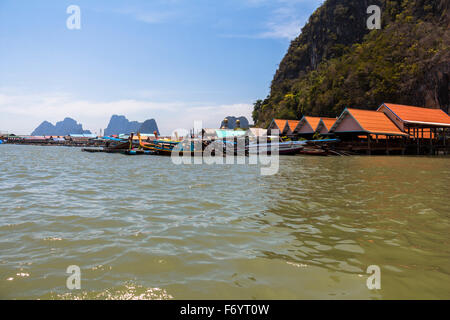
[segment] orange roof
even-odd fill
[[[287,123],[291,131],[293,132],[297,126],[300,121],[298,120],[287,120]]]
[[[304,116],[305,120],[309,123],[313,130],[315,131],[321,119],[320,117],[316,117]]]
[[[281,134],[283,132],[287,124],[286,120],[279,119],[275,119],[272,121],[274,121],[278,128],[279,128]]]
[[[439,109],[433,109],[420,107],[400,105],[388,103],[383,104],[394,113],[398,117],[402,120],[406,122],[422,123],[441,124],[450,125],[450,116],[446,114],[443,110]]]
[[[322,121],[328,131],[329,131],[336,121],[338,119],[334,118],[321,118]]]
[[[363,131],[374,134],[396,135],[400,135],[405,136],[406,134],[401,131],[385,114],[381,112],[365,110],[355,109],[351,109],[349,108],[344,111],[333,127],[337,127],[337,126],[348,113],[353,117],[362,129]]]

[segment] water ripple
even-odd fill
[[[390,298],[449,298],[450,262],[450,213],[448,206],[450,163],[449,158],[362,157],[342,158],[282,157],[279,175],[261,177],[257,166],[176,166],[166,157],[128,157],[116,154],[86,154],[75,148],[36,147],[1,145],[0,150],[0,298],[51,299],[210,299]],[[383,290],[374,293],[366,289],[366,267],[376,264],[382,268]],[[65,287],[68,265],[79,265],[82,271],[82,291],[71,292]]]

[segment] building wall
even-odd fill
[[[321,126],[319,133],[322,134],[328,134],[329,132],[325,126]]]
[[[309,123],[305,121],[303,125],[302,125],[298,131],[299,134],[309,134],[314,133],[314,129],[309,125]]]
[[[342,122],[338,125],[335,131],[336,132],[357,132],[364,131],[363,127],[362,129],[361,127],[351,115],[347,113],[344,117],[345,117]]]

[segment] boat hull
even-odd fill
[[[276,147],[278,155],[295,155],[299,153],[303,150],[304,146],[304,142],[284,142],[280,143],[275,143],[261,144],[251,145],[247,147],[248,154],[272,154],[272,149]]]

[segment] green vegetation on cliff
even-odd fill
[[[346,106],[373,109],[385,101],[436,108],[449,112],[450,59],[449,0],[405,0],[401,1],[327,0],[310,18],[299,37],[292,41],[290,48],[280,64],[271,85],[271,93],[264,101],[260,100],[255,103],[253,115],[256,124],[266,126],[272,118],[298,119],[305,114],[319,116],[337,116]],[[382,29],[369,31],[366,26],[366,21],[369,16],[366,11],[370,4],[378,4],[382,9]]]

